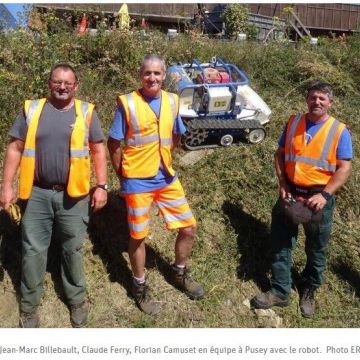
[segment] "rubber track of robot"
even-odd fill
[[[183,143],[185,147],[189,150],[194,150],[221,147],[217,144],[201,145],[204,142],[208,135],[210,130],[224,129],[228,128],[233,129],[241,129],[250,128],[251,130],[260,129],[265,132],[259,121],[254,119],[246,120],[238,120],[240,119],[229,120],[225,122],[221,120],[215,118],[213,119],[208,119],[196,120],[184,119],[184,122],[188,130],[183,137]]]

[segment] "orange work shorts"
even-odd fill
[[[150,211],[152,203],[155,202],[165,222],[168,229],[176,229],[191,226],[196,224],[196,221],[185,197],[184,191],[180,182],[177,178],[173,183],[163,188],[149,192],[134,194],[124,194],[126,202],[128,223],[130,232],[130,236],[134,239],[143,239],[148,235],[149,231]]]

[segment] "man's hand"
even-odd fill
[[[94,212],[98,211],[99,210],[105,206],[107,202],[107,191],[103,189],[99,188],[96,188],[92,195],[91,200],[91,207],[92,207]]]
[[[279,185],[279,195],[282,200],[289,201],[292,197],[289,186],[286,182],[280,182]]]
[[[306,200],[305,203],[309,208],[315,212],[317,212],[323,209],[325,206],[327,202],[327,201],[323,196],[321,193],[317,193]]]
[[[12,186],[7,186],[5,187],[3,186],[0,192],[0,207],[1,207],[7,211],[10,205],[10,204],[15,202],[17,197],[15,191],[14,191]]]
[[[345,184],[349,177],[351,173],[351,168],[352,168],[350,160],[337,160],[337,165],[336,170],[324,189],[324,191],[330,194],[335,194],[337,190],[341,188]],[[316,212],[320,211],[326,205],[327,201],[321,193],[318,193],[307,199],[306,204],[309,208]]]

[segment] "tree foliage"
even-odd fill
[[[246,34],[249,29],[248,19],[249,15],[249,10],[247,6],[239,3],[234,3],[226,5],[226,6],[222,16],[225,24],[226,30],[227,35],[233,37],[242,32]]]

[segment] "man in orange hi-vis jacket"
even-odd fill
[[[303,317],[312,317],[315,312],[315,291],[323,282],[323,273],[326,262],[326,252],[331,233],[333,211],[335,203],[335,194],[347,181],[351,172],[352,146],[351,136],[346,126],[327,113],[333,103],[333,93],[329,84],[318,81],[311,84],[308,90],[306,100],[308,112],[304,114],[294,115],[290,117],[279,143],[279,147],[275,155],[275,168],[279,183],[279,199],[273,209],[271,229],[272,267],[271,289],[267,292],[258,295],[252,299],[252,305],[257,308],[267,309],[273,306],[287,307],[292,284],[291,277],[291,254],[298,235],[298,224],[303,223],[305,234],[305,249],[307,260],[299,287],[300,291],[300,309]],[[292,202],[297,204],[295,213],[291,212]],[[305,220],[305,214],[310,212],[312,215]]]
[[[191,299],[200,299],[204,293],[203,287],[191,278],[187,262],[193,246],[196,227],[196,222],[188,204],[182,187],[172,167],[172,156],[171,151],[179,139],[180,135],[186,131],[178,112],[178,96],[162,90],[166,70],[164,60],[156,55],[149,55],[144,58],[140,69],[141,89],[119,97],[113,125],[109,133],[108,146],[113,166],[120,179],[121,185],[121,194],[125,197],[127,209],[130,238],[128,250],[133,274],[132,293],[140,309],[150,315],[156,315],[160,310],[160,304],[151,297],[145,279],[145,239],[149,231],[150,210],[152,203],[156,203],[168,229],[177,229],[178,233],[175,245],[175,261],[171,268],[173,285],[185,292]],[[120,148],[120,140],[124,140],[124,148]]]

